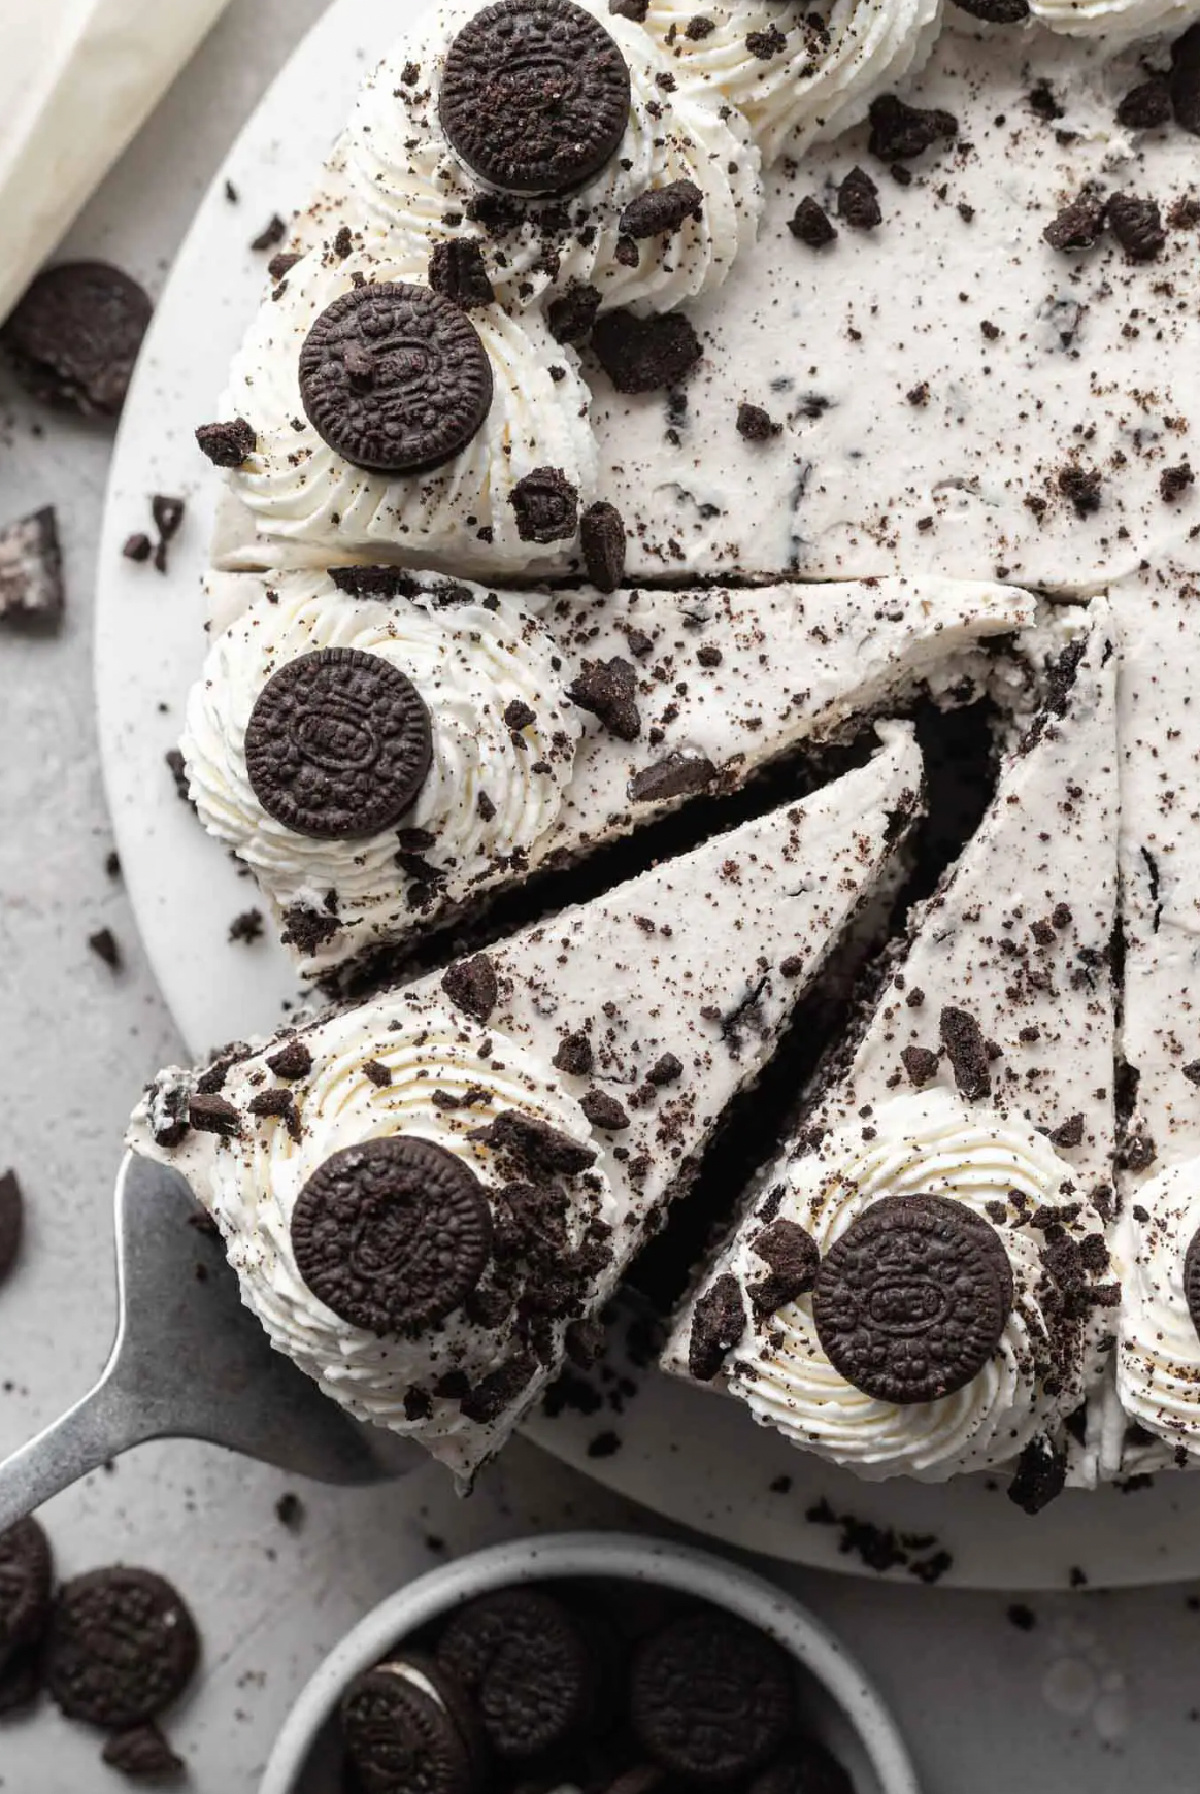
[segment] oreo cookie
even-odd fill
[[[869,1206],[829,1249],[821,1263],[813,1293],[813,1315],[820,1343],[831,1361],[848,1382],[875,1400],[901,1405],[934,1401],[965,1387],[988,1362],[1000,1341],[1013,1301],[1012,1271],[1002,1240],[994,1228],[964,1205],[938,1195],[883,1197]]]
[[[66,1715],[113,1732],[138,1727],[155,1717],[182,1693],[196,1669],[200,1645],[194,1621],[182,1599],[165,1579],[147,1570],[117,1566],[88,1572],[62,1586],[54,1605],[46,1651],[46,1681],[55,1700]]]
[[[794,1739],[783,1757],[760,1774],[751,1784],[746,1794],[855,1794],[854,1784],[842,1764],[818,1741],[810,1737]]]
[[[7,1278],[19,1253],[24,1230],[24,1200],[21,1186],[15,1171],[9,1169],[0,1174],[0,1282]]]
[[[794,1728],[795,1704],[792,1667],[787,1656],[760,1631],[713,1609],[679,1618],[641,1645],[634,1659],[631,1681],[631,1722],[641,1747],[668,1772],[702,1784],[720,1784],[755,1773],[777,1754]]]
[[[348,1323],[379,1335],[419,1336],[460,1306],[475,1288],[491,1256],[492,1216],[483,1187],[469,1167],[449,1152],[420,1136],[399,1134],[335,1152],[308,1180],[297,1199],[291,1222],[291,1239],[299,1274],[315,1296]]]
[[[314,429],[336,453],[359,468],[401,475],[437,469],[458,455],[478,432],[489,412],[493,395],[492,369],[484,344],[461,306],[428,288],[399,283],[379,283],[353,288],[334,301],[315,321],[300,351],[299,384],[303,408]]]
[[[1200,1335],[1200,1229],[1198,1229],[1190,1242],[1185,1256],[1183,1288],[1189,1314],[1195,1329]]]
[[[624,135],[631,104],[630,74],[616,42],[591,14],[570,0],[500,0],[477,13],[455,37],[446,55],[439,96],[439,116],[446,137],[466,165],[495,188],[521,194],[564,194],[589,182],[616,154]]]
[[[247,773],[257,799],[270,816],[296,833],[323,839],[346,839],[372,835],[395,824],[414,803],[432,765],[432,732],[428,707],[406,674],[381,656],[350,648],[326,648],[285,663],[271,676],[254,705],[243,742]]]
[[[151,1722],[140,1726],[116,1732],[107,1740],[102,1752],[103,1762],[132,1780],[158,1782],[175,1779],[183,1774],[185,1767],[183,1760],[178,1757],[159,1728]]]
[[[583,1633],[566,1607],[552,1596],[532,1588],[517,1588],[489,1595],[469,1605],[450,1621],[435,1650],[439,1666],[460,1684],[475,1703],[490,1744],[498,1756],[512,1763],[542,1758],[580,1734],[592,1713],[597,1674]]]
[[[25,1518],[0,1535],[0,1665],[6,1664],[11,1655],[36,1642],[42,1636],[49,1613],[52,1572],[52,1559],[49,1543],[39,1523],[34,1518]]]
[[[385,1663],[357,1677],[343,1697],[340,1712],[342,1737],[362,1794],[472,1794],[482,1783],[482,1749],[473,1717],[458,1691],[451,1688],[433,1663],[416,1655]]]
[[[17,379],[35,398],[59,408],[77,411],[85,416],[116,416],[121,411],[140,346],[152,315],[152,304],[142,288],[124,272],[103,262],[75,262],[48,269],[37,276],[4,325],[0,338]]]

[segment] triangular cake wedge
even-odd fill
[[[1034,1507],[1064,1480],[1066,1419],[1082,1404],[1113,1297],[1101,1224],[1112,1192],[1114,1019],[1110,961],[1116,892],[1117,777],[1111,617],[1096,601],[1049,676],[1049,702],[1005,765],[985,820],[941,889],[918,913],[911,937],[846,1064],[829,1069],[796,1140],[762,1175],[738,1233],[680,1316],[666,1355],[670,1370],[727,1389],[792,1441],[872,1478],[903,1474],[930,1480],[1021,1459],[1014,1495]]]
[[[824,739],[928,686],[948,701],[961,701],[988,669],[980,644],[1030,623],[1035,602],[1022,590],[986,582],[885,580],[820,586],[512,593],[391,568],[258,577],[219,575],[211,583],[216,636],[189,704],[182,747],[194,803],[205,826],[252,868],[306,974],[319,976],[479,906],[489,895],[595,850],[697,795],[733,792],[762,767],[809,739]],[[391,811],[379,807],[382,789],[424,730],[428,754],[423,775],[398,781]]]
[[[134,1148],[177,1165],[221,1230],[245,1297],[274,1342],[352,1413],[413,1437],[464,1478],[499,1448],[575,1343],[674,1194],[686,1189],[694,1162],[734,1096],[760,1074],[790,1013],[852,915],[878,882],[921,805],[922,758],[908,725],[886,725],[875,758],[802,802],[773,812],[451,968],[255,1045],[230,1049],[204,1073],[165,1072],[149,1089],[131,1127]]]
[[[1122,1286],[1113,1390],[1106,1391],[1102,1470],[1111,1475],[1151,1471],[1171,1462],[1194,1463],[1200,1455],[1200,1248],[1191,1251],[1200,1223],[1200,782],[1192,672],[1200,572],[1165,568],[1132,579],[1112,592],[1120,637],[1121,835],[1125,971],[1121,1048],[1124,1086],[1130,1107],[1118,1156],[1117,1183],[1121,1211],[1111,1239]]]

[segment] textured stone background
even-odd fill
[[[0,521],[54,501],[64,534],[70,609],[64,634],[52,642],[5,635],[0,648],[0,1162],[19,1169],[32,1213],[20,1271],[0,1295],[0,1454],[15,1447],[84,1391],[104,1360],[112,1325],[110,1191],[123,1121],[142,1078],[176,1052],[174,1033],[139,950],[127,900],[103,868],[110,841],[92,723],[90,594],[110,440],[106,431],[38,415],[0,376]],[[628,1509],[519,1444],[467,1505],[432,1470],[384,1492],[348,1493],[302,1488],[307,1521],[296,1535],[278,1525],[273,1506],[289,1479],[201,1446],[173,1443],[144,1448],[52,1503],[44,1513],[65,1573],[121,1558],[171,1573],[197,1609],[206,1641],[205,1677],[169,1727],[200,1794],[250,1794],[276,1728],[303,1680],[346,1626],[383,1595],[449,1550],[510,1534],[573,1523],[622,1524]],[[907,1726],[930,1793],[1123,1794],[1136,1780],[1159,1794],[1193,1791],[1200,1705],[1200,1618],[1185,1589],[1031,1601],[1037,1627],[1024,1633],[1006,1620],[1006,1598],[895,1588],[798,1571],[774,1572],[823,1613],[866,1661]],[[321,0],[238,0],[74,230],[68,250],[115,259],[156,291],[212,170],[273,73],[321,8]],[[98,1761],[98,1740],[44,1708],[31,1720],[0,1726],[0,1787],[22,1794],[85,1794],[120,1784]],[[86,949],[87,934],[107,924],[123,946],[124,966],[115,976]]]

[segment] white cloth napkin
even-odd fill
[[[0,0],[0,322],[31,279],[229,0]]]

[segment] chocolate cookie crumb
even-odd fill
[[[307,1076],[311,1070],[313,1062],[311,1053],[306,1045],[298,1038],[293,1038],[265,1059],[268,1067],[277,1077],[293,1080]]]
[[[1060,1494],[1065,1486],[1067,1467],[1066,1446],[1041,1437],[1033,1440],[1022,1452],[1007,1490],[1008,1498],[1029,1515],[1034,1516]]]
[[[119,944],[109,928],[105,927],[88,936],[87,947],[111,970],[118,970],[122,963],[122,956]]]
[[[212,1133],[224,1137],[235,1137],[241,1134],[240,1116],[234,1105],[220,1095],[199,1093],[192,1096],[189,1104],[188,1115],[191,1126],[199,1131]]]
[[[690,218],[699,219],[702,212],[703,196],[699,187],[691,179],[683,178],[673,181],[664,187],[644,192],[628,204],[621,215],[620,230],[636,240],[675,232]]]
[[[728,1353],[741,1339],[746,1325],[739,1284],[731,1273],[723,1273],[697,1301],[694,1308],[689,1340],[688,1362],[691,1377],[698,1382],[710,1382],[717,1376]]]
[[[110,1736],[102,1749],[102,1760],[109,1766],[133,1780],[162,1781],[180,1776],[185,1768],[184,1762],[172,1749],[160,1729],[150,1721],[143,1725],[117,1732]]]
[[[267,266],[267,271],[272,281],[277,283],[283,281],[292,268],[298,264],[303,258],[299,252],[282,252],[269,259]]]
[[[601,296],[597,288],[573,279],[562,294],[551,301],[546,310],[547,325],[553,338],[560,343],[579,345],[586,342],[591,333],[597,317]]]
[[[38,274],[0,330],[0,338],[19,383],[39,401],[90,416],[116,417],[122,408],[138,352],[153,311],[150,300],[140,286],[122,271],[102,262],[76,262],[53,267]]]
[[[480,1023],[486,1023],[498,1001],[498,981],[493,961],[485,952],[458,962],[446,970],[441,981],[442,988],[456,1006]]]
[[[540,466],[516,481],[508,499],[515,513],[518,533],[522,540],[543,544],[574,538],[578,525],[578,491],[561,470],[551,466]]]
[[[1159,207],[1155,200],[1122,193],[1110,195],[1105,212],[1105,218],[1108,228],[1124,250],[1130,260],[1139,261],[1155,259],[1167,244]]]
[[[635,774],[629,783],[629,796],[633,802],[665,802],[677,797],[689,796],[707,789],[718,777],[717,769],[705,756],[691,753],[674,752],[661,760]]]
[[[1100,510],[1102,502],[1101,492],[1102,477],[1099,471],[1094,469],[1085,469],[1077,465],[1070,465],[1060,469],[1057,482],[1059,489],[1072,505],[1078,517],[1082,519]]]
[[[287,1491],[279,1497],[275,1504],[275,1514],[279,1523],[294,1533],[302,1529],[306,1516],[305,1509],[301,1499],[295,1492]]]
[[[251,944],[261,938],[264,932],[264,921],[263,912],[258,907],[252,907],[242,912],[231,921],[228,932],[229,942],[240,942],[244,944]]]
[[[1176,123],[1191,134],[1200,135],[1200,24],[1194,24],[1173,42],[1171,49],[1171,69],[1168,77],[1172,104]]]
[[[257,446],[256,432],[249,423],[240,418],[227,422],[218,422],[199,426],[195,433],[197,444],[213,465],[223,468],[236,468],[242,466]]]
[[[623,394],[645,393],[678,384],[702,357],[703,349],[692,325],[685,315],[677,310],[643,319],[621,307],[600,317],[592,333],[592,347],[616,391]]]
[[[1166,78],[1160,75],[1154,75],[1127,92],[1118,105],[1116,116],[1120,124],[1131,129],[1153,129],[1165,125],[1171,118],[1172,108],[1170,87]]]
[[[624,1131],[630,1124],[630,1117],[623,1105],[609,1093],[598,1089],[591,1089],[580,1098],[580,1106],[589,1122],[594,1126],[608,1132]]]
[[[799,1296],[812,1290],[818,1273],[820,1256],[815,1240],[801,1225],[785,1219],[776,1219],[768,1224],[752,1241],[752,1250],[769,1266],[769,1275],[749,1290],[758,1316],[770,1315]]]
[[[667,1086],[679,1080],[684,1069],[679,1057],[667,1051],[659,1057],[646,1073],[646,1081],[656,1087]]]
[[[1072,1115],[1051,1132],[1049,1136],[1051,1143],[1058,1148],[1073,1149],[1081,1144],[1084,1132],[1084,1117],[1081,1112]]]
[[[480,244],[472,239],[454,238],[438,242],[433,248],[429,263],[429,283],[433,290],[465,309],[491,304],[496,296],[488,275]]]
[[[250,247],[253,251],[261,253],[273,248],[283,240],[287,233],[287,224],[277,212],[271,218],[268,223],[250,243]]]
[[[1164,469],[1161,475],[1159,484],[1161,497],[1166,503],[1173,503],[1180,499],[1194,483],[1195,475],[1189,463],[1185,462]]]
[[[0,1174],[0,1283],[8,1276],[17,1258],[24,1230],[24,1197],[16,1172],[10,1168]],[[0,1645],[4,1640],[0,1632]]]
[[[1103,228],[1105,213],[1104,196],[1097,190],[1087,188],[1061,210],[1043,231],[1043,238],[1052,248],[1067,253],[1084,251],[1094,246]]]
[[[878,199],[878,188],[869,175],[857,165],[843,179],[838,188],[837,201],[838,214],[851,228],[867,230],[877,227],[883,221]]]
[[[739,403],[736,419],[736,427],[739,434],[746,440],[757,442],[764,442],[780,434],[782,429],[781,425],[773,421],[765,409],[755,404],[743,401]]]
[[[585,1076],[591,1073],[594,1061],[594,1055],[591,1041],[586,1033],[579,1031],[565,1035],[561,1040],[552,1062],[556,1068],[570,1075]]]
[[[902,1050],[900,1057],[910,1083],[916,1088],[922,1088],[935,1077],[941,1057],[931,1050],[917,1046],[910,1046]]]
[[[870,125],[868,148],[871,154],[888,163],[915,158],[941,139],[954,139],[958,134],[958,122],[954,115],[944,110],[915,108],[893,95],[887,94],[878,97],[870,103],[868,114]]]
[[[123,557],[136,563],[144,563],[149,560],[153,551],[153,545],[149,536],[144,532],[135,532],[128,536],[122,548]]]
[[[1003,25],[1023,22],[1030,14],[1029,0],[952,0],[959,8],[974,17],[989,23]]]
[[[822,248],[835,241],[838,233],[823,206],[811,195],[801,200],[788,224],[788,228],[793,237],[813,249]]]
[[[63,615],[65,600],[61,552],[55,507],[47,506],[0,530],[0,621],[35,625],[52,629],[57,627]]]
[[[582,661],[580,673],[567,689],[567,696],[577,705],[595,715],[607,729],[620,740],[633,741],[639,737],[641,726],[637,700],[637,680],[633,665],[621,657],[615,656],[606,661]]]
[[[624,523],[619,510],[608,501],[597,501],[586,509],[580,521],[579,535],[587,576],[593,586],[602,593],[610,594],[618,588],[624,573],[627,541]]]
[[[470,1138],[507,1152],[522,1162],[535,1177],[578,1174],[593,1165],[598,1155],[594,1148],[582,1144],[549,1124],[512,1110],[504,1110],[488,1126],[472,1131]]]
[[[991,1083],[987,1044],[975,1019],[963,1009],[948,1005],[942,1008],[939,1020],[939,1031],[942,1045],[952,1066],[958,1091],[970,1100],[978,1100],[990,1093]]]

